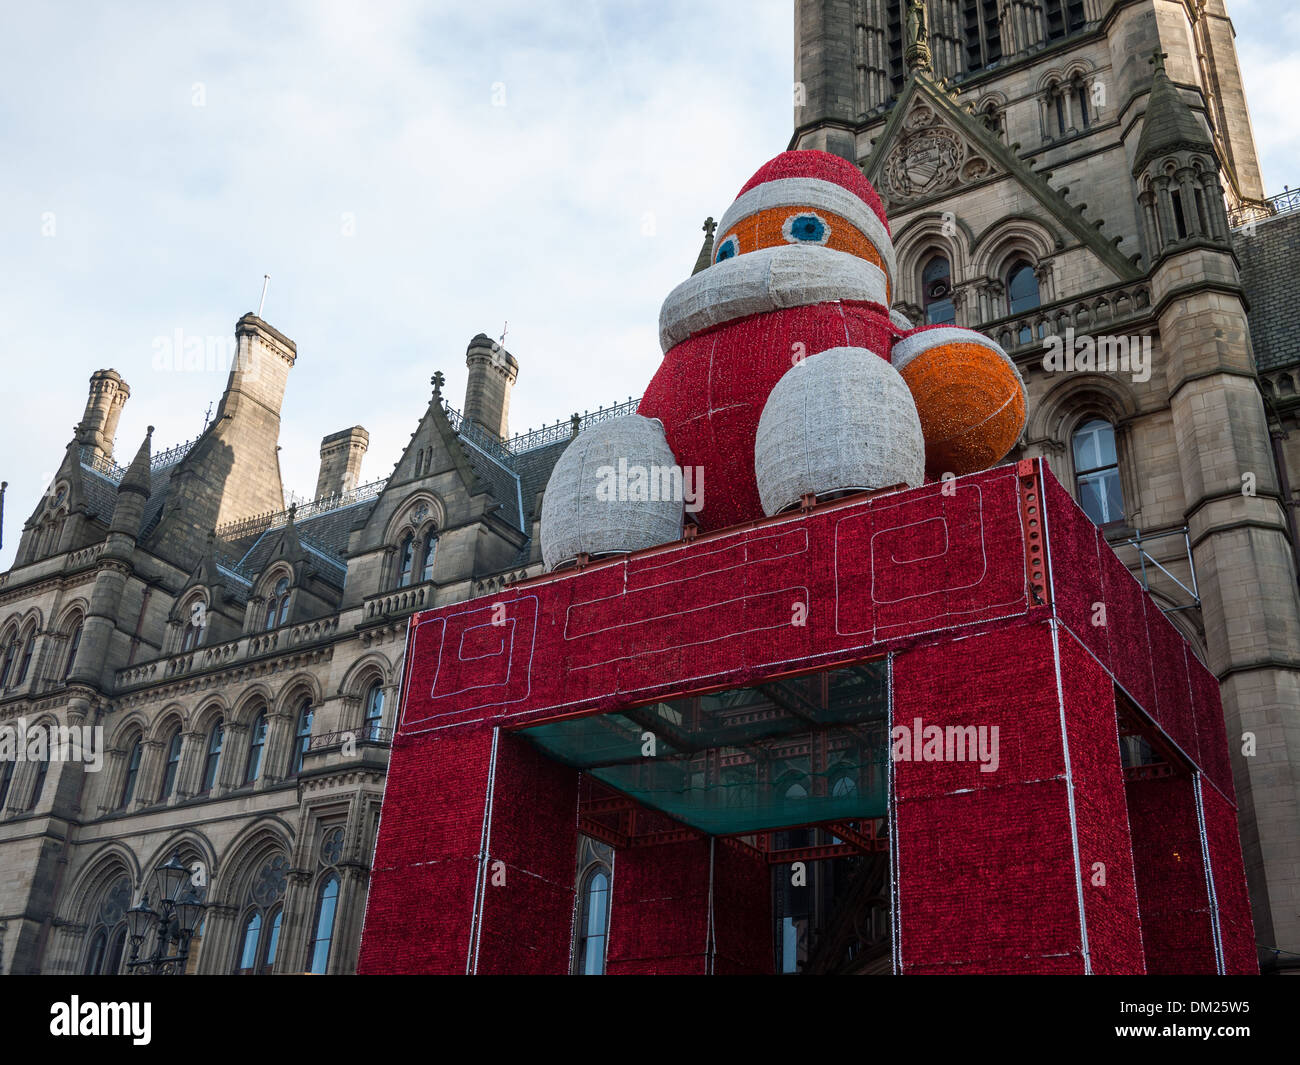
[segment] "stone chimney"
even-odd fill
[[[247,312],[236,324],[237,355],[210,431],[213,447],[204,450],[209,468],[203,471],[204,479],[221,494],[217,513],[201,523],[206,528],[262,513],[281,511],[284,505],[277,449],[280,425],[280,411],[290,371],[296,360],[296,343],[255,315]]]
[[[355,488],[358,482],[362,460],[368,448],[369,433],[360,425],[325,436],[322,440],[320,450],[320,463],[315,498],[320,499],[340,494]]]
[[[103,458],[112,458],[114,437],[122,409],[130,393],[129,386],[114,369],[102,369],[91,375],[89,395],[85,411],[77,429],[76,437],[80,444],[94,449]]]
[[[468,377],[464,413],[465,417],[476,422],[494,436],[503,439],[508,435],[508,412],[510,393],[518,373],[518,361],[500,345],[483,334],[478,334],[469,344],[467,354]]]

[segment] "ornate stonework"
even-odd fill
[[[945,192],[960,184],[977,181],[993,173],[995,169],[990,161],[973,150],[960,133],[944,124],[932,106],[919,101],[904,119],[902,136],[886,157],[879,191],[889,204],[904,204]]]

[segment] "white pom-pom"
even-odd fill
[[[543,497],[540,532],[543,560],[549,571],[584,554],[592,557],[636,551],[680,539],[683,526],[684,502],[680,472],[659,420],[632,415],[600,423],[580,433],[559,458],[552,472]]]
[[[924,442],[919,418],[910,392],[901,375],[888,362],[865,348],[834,348],[806,358],[785,373],[768,398],[758,425],[755,447],[755,471],[760,498],[766,515],[772,516],[798,503],[804,495],[824,496],[854,490],[872,490],[900,484],[916,487],[924,482]]]

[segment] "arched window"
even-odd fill
[[[372,685],[367,694],[366,700],[362,734],[365,740],[373,741],[378,739],[383,718],[384,692],[381,683],[377,682]]]
[[[399,553],[398,587],[403,587],[409,585],[411,581],[414,547],[414,537],[412,533],[408,533],[401,542]]]
[[[1052,89],[1053,98],[1058,130],[1058,136],[1065,136],[1067,128],[1067,124],[1065,112],[1065,104],[1064,91],[1060,85],[1054,85]]]
[[[422,546],[420,566],[420,582],[426,582],[432,580],[434,559],[437,542],[436,534],[431,530],[426,536]]]
[[[271,972],[276,959],[283,912],[282,904],[287,884],[288,863],[283,855],[275,855],[263,863],[249,889],[249,901],[251,908],[245,916],[235,955],[234,972],[242,974],[265,974]]]
[[[182,732],[180,726],[176,726],[172,732],[168,745],[167,760],[163,779],[158,798],[159,803],[168,800],[173,793],[179,769],[182,745]]]
[[[1072,445],[1075,469],[1076,496],[1081,507],[1095,524],[1102,525],[1124,520],[1124,506],[1119,473],[1115,434],[1113,426],[1105,420],[1094,418],[1083,423],[1073,434]]]
[[[85,975],[96,975],[100,973],[107,952],[108,938],[108,933],[106,929],[100,928],[91,939],[91,943],[84,972]]]
[[[951,270],[948,259],[941,255],[935,255],[926,264],[922,273],[922,296],[925,319],[928,324],[955,324],[955,307],[952,297]]]
[[[11,636],[4,650],[3,665],[0,669],[0,689],[8,687],[13,665],[17,654],[17,634]]]
[[[580,895],[582,906],[579,921],[579,937],[577,947],[577,974],[582,975],[603,975],[605,971],[605,948],[608,926],[610,883],[608,874],[603,867],[597,866],[586,875]]]
[[[126,944],[127,929],[125,914],[131,903],[131,885],[128,877],[120,876],[106,891],[91,922],[92,930],[83,971],[87,975],[114,975],[120,972]]]
[[[31,795],[26,808],[28,812],[35,809],[40,801],[48,772],[49,761],[47,757],[37,762],[36,776]]]
[[[1021,314],[1040,306],[1040,293],[1038,280],[1033,266],[1028,260],[1018,259],[1009,268],[1006,282],[1009,314]],[[1019,331],[1018,339],[1020,343],[1027,343],[1033,339],[1032,327],[1025,325]]]
[[[0,817],[4,816],[6,802],[9,794],[17,763],[15,759],[5,759],[0,770]]]
[[[201,644],[207,627],[206,603],[203,599],[195,599],[182,612],[182,622],[184,629],[182,637],[181,650],[185,652],[193,649]]]
[[[272,970],[276,956],[283,912],[282,906],[276,906],[267,916],[260,910],[254,910],[248,914],[243,927],[240,952],[235,972],[246,975],[269,974]]]
[[[309,749],[312,729],[313,709],[309,699],[302,704],[297,720],[293,753],[290,770],[291,775],[301,772],[305,755]]]
[[[331,873],[322,883],[318,891],[314,934],[311,946],[309,971],[315,974],[325,974],[327,971],[331,948],[339,889],[338,877]]]
[[[71,634],[63,675],[65,680],[70,676],[79,646],[83,629],[83,622],[78,620]]]
[[[22,656],[17,674],[14,683],[14,687],[21,686],[26,680],[33,655],[36,632],[34,627],[28,634],[24,643]]]
[[[142,738],[137,737],[131,748],[119,804],[119,808],[126,808],[134,796],[143,754],[144,746]]]
[[[276,584],[272,593],[268,598],[265,615],[264,629],[268,631],[280,625],[284,624],[288,617],[289,595],[289,578],[281,578]]]
[[[120,973],[125,952],[128,927],[123,923],[116,929],[111,938],[108,952],[101,973],[116,975]]]
[[[266,711],[262,709],[257,715],[250,730],[250,744],[245,767],[244,784],[253,784],[259,777],[267,735],[267,716]]]
[[[1087,87],[1080,78],[1076,78],[1073,83],[1073,89],[1080,127],[1086,130],[1090,125],[1089,96]]]
[[[224,740],[224,722],[218,719],[213,726],[210,733],[205,762],[202,791],[207,794],[215,787]]]

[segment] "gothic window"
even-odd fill
[[[399,553],[398,587],[404,587],[410,584],[411,580],[414,551],[414,533],[407,533],[401,542]]]
[[[935,255],[926,264],[922,273],[922,296],[925,319],[928,324],[955,324],[955,307],[952,297],[951,270],[948,259],[941,255]]]
[[[250,744],[245,766],[244,783],[249,784],[255,783],[259,776],[267,735],[267,715],[264,709],[258,713],[250,730]]]
[[[10,637],[5,647],[4,652],[3,665],[0,669],[0,689],[8,687],[13,665],[17,654],[18,645],[16,633]]]
[[[37,762],[36,776],[30,797],[26,808],[28,812],[35,809],[40,801],[47,776],[49,767],[49,759],[45,758]]]
[[[224,722],[220,719],[215,722],[210,733],[205,762],[202,791],[209,794],[216,784],[221,754],[224,744]]]
[[[268,598],[265,615],[264,629],[268,631],[286,622],[288,617],[289,601],[289,581],[287,577],[282,577],[275,585],[272,593]]]
[[[904,27],[904,0],[889,0],[887,15],[887,32],[889,55],[890,92],[894,96],[898,96],[904,84],[906,72],[903,41]]]
[[[1180,241],[1188,236],[1188,228],[1180,191],[1175,190],[1171,192],[1171,198],[1177,236]],[[15,682],[21,684],[21,678]]]
[[[122,876],[115,881],[105,894],[94,917],[90,943],[83,971],[85,975],[114,975],[120,972],[125,951],[127,932],[125,914],[131,903],[131,885],[128,877]]]
[[[4,816],[5,805],[11,786],[17,763],[15,759],[6,759],[0,769],[0,817]]]
[[[605,971],[605,947],[608,929],[610,886],[610,878],[605,868],[599,865],[588,871],[580,891],[581,909],[579,916],[577,952],[577,974],[582,975],[603,975]]]
[[[309,749],[311,736],[313,716],[313,708],[309,699],[303,703],[298,715],[292,760],[290,770],[291,775],[301,772],[305,755]]]
[[[1040,306],[1040,293],[1038,280],[1033,265],[1025,259],[1018,259],[1009,268],[1006,281],[1009,313],[1014,315],[1025,313]],[[1027,343],[1034,337],[1030,325],[1024,325],[1019,332],[1018,339],[1020,343]]]
[[[1115,432],[1111,423],[1099,418],[1093,418],[1080,425],[1073,434],[1072,443],[1075,472],[1076,496],[1081,507],[1092,521],[1099,526],[1123,520],[1124,506],[1119,473]]]
[[[252,910],[246,917],[240,941],[240,953],[235,972],[242,975],[265,975],[271,972],[275,961],[283,911],[282,906],[277,906],[268,915],[259,910]]]
[[[1054,104],[1054,108],[1057,125],[1057,136],[1064,137],[1067,130],[1067,122],[1065,112],[1065,98],[1059,86],[1053,86],[1052,92]]]
[[[1089,95],[1087,87],[1080,78],[1076,76],[1072,87],[1075,99],[1074,101],[1079,119],[1080,128],[1087,129],[1091,124],[1091,114],[1089,108]]]
[[[34,646],[36,635],[34,626],[29,632],[23,645],[23,651],[16,677],[13,683],[15,687],[21,686],[26,680],[34,652]]]
[[[260,975],[271,973],[276,957],[283,913],[283,899],[287,884],[288,862],[283,856],[274,856],[262,865],[250,889],[249,897],[252,907],[245,916],[238,942],[235,973],[245,975]]]
[[[420,566],[420,582],[426,582],[432,580],[434,559],[437,543],[437,539],[434,531],[431,529],[426,535],[422,546]]]
[[[170,798],[174,790],[179,769],[182,746],[182,731],[179,725],[173,729],[168,746],[167,761],[158,801],[163,802]]]
[[[378,739],[383,718],[384,692],[381,683],[377,682],[370,687],[366,697],[365,710],[362,733],[363,739],[373,741]]]
[[[344,850],[345,830],[343,826],[337,825],[328,829],[323,835],[320,846],[319,855],[321,863],[327,867],[337,865],[343,855]]]
[[[101,928],[92,936],[90,949],[87,956],[87,960],[84,970],[84,975],[96,975],[100,973],[107,949],[107,943],[108,935],[107,931]]]
[[[998,6],[998,0],[963,0],[963,31],[968,71],[974,72],[997,63],[1002,59]]]
[[[329,963],[339,891],[339,882],[336,875],[330,874],[321,884],[317,894],[315,925],[311,944],[309,971],[315,974],[325,974]]]
[[[1076,31],[1084,25],[1086,20],[1083,0],[1045,0],[1044,6],[1045,26],[1048,40],[1056,40]]]
[[[986,129],[996,137],[1001,138],[1002,134],[1002,117],[996,101],[990,100],[984,107],[980,113],[981,120]]]
[[[71,673],[82,635],[83,627],[82,621],[78,620],[71,634],[63,675],[65,681]]]
[[[119,803],[119,808],[126,808],[133,799],[140,769],[144,747],[142,738],[137,737],[131,748]]]

